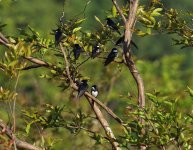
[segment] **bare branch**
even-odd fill
[[[0,44],[5,45],[3,46],[10,47],[8,46],[9,42],[7,39],[8,38],[4,38],[6,37],[0,32]]]
[[[32,150],[43,150],[43,149],[28,143],[19,139],[15,137],[12,131],[4,124],[2,120],[0,120],[0,127],[7,136],[8,138],[15,141],[17,148],[25,149]]]
[[[145,106],[145,97],[144,86],[143,81],[136,67],[135,63],[132,58],[131,54],[130,45],[133,32],[133,29],[135,25],[136,21],[136,17],[138,4],[138,0],[130,0],[130,8],[128,16],[128,18],[125,22],[125,34],[123,48],[123,59],[125,64],[129,69],[133,77],[134,78],[137,85],[138,91],[138,104],[140,108],[146,107]],[[118,5],[113,1],[117,2],[114,0],[112,0],[114,5],[116,6],[117,10],[122,17],[122,12],[119,11],[119,7],[117,7]],[[144,124],[144,120],[140,118],[140,122],[143,124]]]
[[[141,108],[143,108],[145,105],[145,97],[143,81],[139,73],[133,60],[131,56],[130,49],[130,43],[133,31],[133,28],[135,24],[136,20],[136,16],[138,4],[138,0],[133,0],[131,1],[130,2],[130,6],[129,17],[126,24],[125,25],[125,31],[124,48],[124,57],[125,63],[128,67],[137,84],[138,90],[138,103]]]
[[[29,61],[42,66],[49,67],[50,65],[46,62],[33,57],[23,57],[28,60],[29,60]]]
[[[119,6],[116,1],[117,0],[112,0],[113,3],[119,13],[123,20],[124,24],[125,24],[127,20],[126,19],[122,11],[119,7]]]
[[[30,65],[32,66],[28,66],[22,69],[23,70],[28,70],[36,68],[42,67],[42,65]]]
[[[121,150],[121,147],[120,149],[118,142],[117,144],[116,139],[108,123],[104,117],[102,113],[96,104],[95,101],[90,98],[91,97],[86,96],[86,97],[90,104],[94,112],[97,117],[97,119],[101,124],[106,133],[106,134],[109,139],[109,140],[113,147],[113,149],[117,150]]]

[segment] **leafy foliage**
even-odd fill
[[[94,31],[85,30],[84,25],[88,19],[84,17],[79,17],[67,20],[58,23],[56,29],[60,29],[62,33],[61,43],[67,52],[67,58],[70,64],[70,72],[73,80],[77,82],[82,79],[90,79],[90,83],[97,83],[99,86],[101,99],[113,99],[109,102],[104,102],[111,106],[112,110],[117,111],[124,120],[125,126],[112,124],[118,137],[116,140],[124,149],[136,149],[143,145],[149,149],[166,149],[172,146],[183,149],[191,149],[193,144],[192,134],[193,136],[193,117],[189,109],[182,111],[179,104],[179,100],[185,101],[190,98],[180,95],[185,84],[183,80],[191,80],[192,69],[187,73],[179,70],[185,65],[186,56],[166,56],[156,61],[137,61],[138,66],[143,75],[148,88],[151,92],[146,94],[149,101],[147,106],[142,110],[138,108],[135,103],[129,104],[131,109],[125,109],[126,102],[135,100],[135,86],[129,81],[128,76],[121,62],[122,58],[121,55],[122,49],[121,44],[117,47],[119,51],[119,57],[109,66],[105,70],[102,65],[107,55],[120,37],[117,32],[109,28],[104,20],[106,17],[110,17],[119,28],[122,34],[125,32],[119,15],[114,6],[110,9],[104,17],[93,15],[94,23],[99,24]],[[22,109],[22,116],[19,120],[25,121],[25,126],[21,129],[25,136],[37,140],[37,144],[41,145],[48,149],[55,148],[57,139],[54,137],[64,138],[62,133],[64,128],[69,131],[71,135],[86,135],[82,139],[72,140],[67,136],[65,140],[72,142],[76,147],[85,148],[86,139],[91,138],[94,146],[99,145],[101,149],[108,146],[109,139],[100,132],[100,125],[95,122],[97,118],[93,117],[89,107],[81,100],[77,107],[73,102],[77,93],[71,90],[65,69],[66,65],[62,51],[56,43],[52,39],[55,34],[55,30],[49,29],[52,35],[52,38],[47,37],[45,38],[34,28],[28,25],[26,28],[19,29],[19,36],[7,38],[10,43],[8,48],[3,47],[0,64],[0,70],[9,78],[13,78],[17,77],[19,73],[28,74],[31,70],[41,67],[46,67],[36,72],[40,75],[41,81],[48,83],[42,87],[40,82],[36,85],[36,92],[33,88],[28,91],[35,93],[32,100],[43,100],[46,92],[48,96],[41,106],[37,105],[33,107]],[[189,12],[185,13],[172,8],[167,9],[157,1],[152,1],[151,6],[141,5],[138,9],[138,25],[134,32],[137,38],[157,34],[176,35],[172,39],[175,45],[179,45],[182,48],[193,47],[192,28],[189,21],[193,14]],[[3,103],[17,98],[17,93],[21,101],[23,97],[22,90],[16,93],[10,90],[6,90],[0,87],[0,99]],[[100,46],[101,52],[98,57],[91,59],[91,52],[97,44]],[[78,44],[82,49],[80,57],[76,60],[73,54],[75,44]],[[35,66],[33,61],[29,61],[28,57],[32,57],[41,61],[46,62],[47,65],[39,66]],[[48,132],[44,135],[41,135],[42,141],[38,141],[39,137],[32,134],[37,131],[37,127],[40,132]],[[161,92],[155,92],[153,95],[151,83],[155,82],[157,90],[161,88]],[[193,92],[190,85],[187,89],[192,101]],[[139,123],[138,116],[142,117],[146,123],[144,126]],[[126,17],[129,6],[125,5],[122,10]],[[55,86],[63,90],[59,94],[53,90]],[[165,97],[166,94],[173,97],[181,97],[173,101],[173,98]],[[7,26],[1,23],[0,26],[0,32]],[[128,81],[131,92],[127,95]],[[26,102],[27,97],[23,105],[33,103],[30,101]],[[179,95],[172,96],[174,91]],[[177,93],[175,87],[180,87]],[[80,146],[80,140],[85,144]],[[61,101],[65,98],[70,101]],[[118,105],[122,110],[118,111]],[[31,79],[28,75],[27,81]],[[38,99],[34,96],[40,95]],[[115,100],[119,98],[119,103]],[[123,110],[127,114],[125,117]],[[23,91],[28,89],[24,87]],[[88,147],[93,145],[89,143]],[[25,78],[22,83],[26,82]],[[75,139],[76,136],[71,137]]]

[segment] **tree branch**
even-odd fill
[[[105,131],[106,134],[109,140],[112,145],[114,150],[121,150],[121,147],[120,149],[118,142],[117,144],[116,139],[113,133],[113,132],[110,127],[108,123],[104,117],[102,113],[96,104],[94,100],[93,100],[88,96],[86,96],[86,97],[90,104],[97,118],[97,119],[100,123]]]
[[[124,125],[124,123],[113,111],[104,104],[98,99],[92,96],[89,92],[85,92],[85,95],[92,99],[93,100],[101,107],[114,119],[119,123],[123,125]],[[29,61],[34,63],[38,65],[40,67],[47,67],[45,68],[53,67],[50,65],[45,65],[49,63],[46,62],[33,57],[30,57],[30,60],[29,57],[23,57],[28,60],[29,60]],[[71,86],[74,90],[78,90],[78,87],[73,83]]]
[[[28,143],[19,139],[15,137],[12,131],[4,124],[2,120],[0,120],[0,128],[3,130],[2,133],[5,133],[9,139],[14,140],[16,144],[17,148],[32,150],[43,150],[43,149]]]
[[[112,1],[118,12],[122,18],[122,19],[124,23],[125,24],[126,24],[126,20],[127,21],[122,11],[116,1],[117,0],[112,0]]]
[[[28,60],[29,60],[29,61],[41,66],[48,67],[50,67],[50,65],[46,62],[38,59],[30,56],[31,57],[23,57]]]
[[[5,39],[5,37],[0,31],[0,44],[5,45],[3,46],[9,47],[9,44],[8,46],[9,42],[7,39],[6,37]]]
[[[64,48],[60,42],[60,47],[64,56],[64,60],[66,65],[66,71],[69,81],[70,79],[70,84],[73,85],[74,84],[70,74],[69,65],[69,61],[68,63],[66,52]]]
[[[145,106],[145,97],[144,86],[143,81],[140,75],[132,58],[130,48],[130,42],[132,37],[133,29],[134,26],[136,21],[136,17],[138,4],[138,0],[131,0],[130,2],[130,6],[129,17],[126,24],[125,25],[125,31],[124,48],[124,57],[125,63],[128,67],[137,84],[138,92],[138,104],[140,108],[146,107]],[[141,123],[143,123],[143,120],[141,120]]]
[[[123,57],[125,65],[128,67],[133,77],[134,78],[137,85],[138,91],[138,104],[140,108],[144,108],[145,106],[145,97],[144,86],[143,81],[136,67],[135,63],[132,58],[130,46],[130,44],[133,32],[133,29],[135,25],[136,21],[136,17],[138,4],[138,0],[130,0],[130,7],[129,11],[128,18],[125,23],[125,32],[123,48]],[[140,121],[143,125],[144,124],[144,120],[141,118],[140,117]],[[121,16],[122,15],[122,11],[121,13],[118,9],[117,10]],[[117,7],[116,3],[112,3],[116,6],[116,9]],[[113,0],[111,1],[115,1],[117,0]]]

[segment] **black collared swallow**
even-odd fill
[[[106,18],[107,22],[107,25],[112,28],[112,29],[116,31],[121,35],[121,34],[118,27],[115,22],[111,19],[110,18]]]
[[[74,47],[73,51],[74,55],[74,59],[77,60],[79,57],[82,51],[82,48],[78,45],[80,44],[75,44]]]
[[[119,45],[124,42],[124,36],[121,37],[117,40],[115,45]],[[137,49],[138,49],[138,47],[132,39],[130,43]]]
[[[118,50],[115,48],[114,47],[108,55],[104,63],[105,67],[106,66],[110,63],[116,58],[118,54]]]
[[[98,89],[96,85],[93,85],[91,88],[91,95],[95,97],[99,96],[98,95]]]
[[[92,50],[91,57],[92,58],[94,59],[97,55],[98,56],[100,52],[100,47],[97,43],[97,46],[96,44]]]
[[[88,88],[87,80],[82,80],[78,86],[78,93],[77,98],[80,98]]]
[[[55,31],[55,45],[57,46],[60,42],[62,38],[62,32],[60,28],[57,29],[53,31]]]
[[[121,45],[119,44],[123,43],[124,40],[124,36],[121,37],[117,40],[115,45]]]

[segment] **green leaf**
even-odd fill
[[[73,33],[74,33],[80,30],[82,27],[78,27],[73,29]]]
[[[164,101],[163,103],[171,107],[171,106],[174,104],[168,101]]]
[[[117,10],[115,6],[113,4],[112,9],[112,13],[113,17],[116,17],[117,15]]]
[[[156,10],[155,8],[151,14],[151,16],[160,16],[162,14],[158,13],[164,9],[161,8],[156,8]]]
[[[31,123],[27,124],[27,125],[25,129],[26,133],[29,134],[31,126]]]
[[[56,74],[57,73],[56,70],[52,70],[50,71],[52,74]]]
[[[74,23],[77,24],[75,25],[80,24],[86,20],[87,19],[81,19],[79,20],[78,20]]]
[[[8,66],[14,67],[18,62],[18,60],[13,60]]]
[[[99,22],[102,26],[104,26],[100,19],[96,16],[95,15],[95,20]]]
[[[139,30],[135,32],[137,33],[136,34],[139,36],[146,36],[147,34],[147,33]]]
[[[193,90],[189,87],[187,86],[188,91],[190,95],[192,98],[193,101]]]
[[[151,35],[152,31],[151,33],[151,28],[147,28],[146,33],[150,35]]]
[[[146,93],[147,96],[151,101],[156,102],[157,102],[157,97],[154,95],[150,93]]]

